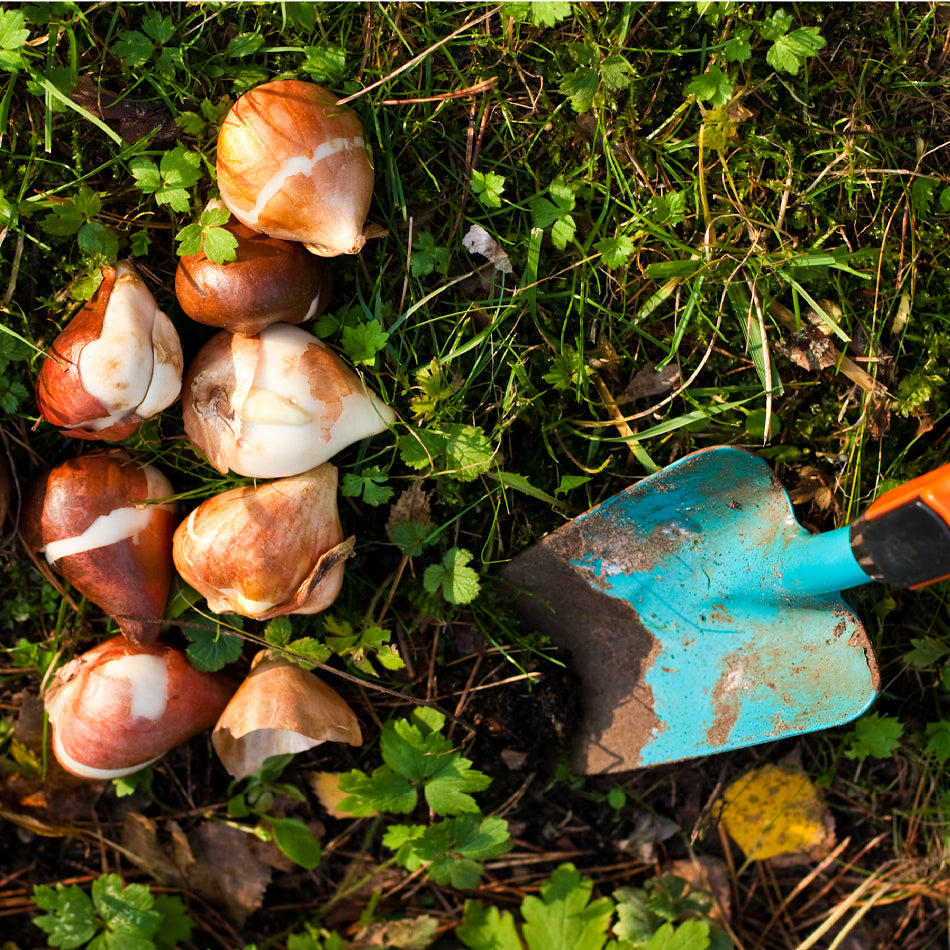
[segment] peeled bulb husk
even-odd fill
[[[250,674],[239,687],[218,721],[212,734],[212,743],[220,759],[232,776],[241,779],[258,770],[269,756],[303,752],[325,741],[344,742],[357,747],[362,744],[360,726],[351,708],[337,693],[314,675],[287,659],[263,651],[255,657]]]
[[[222,200],[238,220],[253,229],[275,237],[303,243],[313,252],[324,257],[357,253],[365,242],[363,229],[372,199],[374,172],[364,141],[362,123],[354,111],[337,105],[337,97],[320,85],[296,80],[279,80],[255,87],[237,100],[222,123],[217,143],[217,182]]]
[[[161,311],[145,283],[130,264],[123,262],[103,268],[103,281],[95,294],[53,342],[37,377],[36,398],[41,415],[68,436],[84,439],[124,440],[142,424],[172,404],[180,394],[184,355],[176,329],[166,314]]]
[[[353,553],[353,539],[345,540],[337,507],[337,469],[326,462],[305,474],[230,490],[203,501],[176,529],[173,541],[173,559],[180,576],[207,599],[209,609],[216,613],[231,612],[263,620],[290,613],[311,614],[323,610],[334,601],[342,584],[345,560]]]
[[[181,307],[188,316],[197,322],[251,336],[276,322],[299,324],[315,319],[326,309],[332,288],[332,276],[328,260],[307,252],[301,244],[277,239],[252,230],[239,222],[229,222],[223,227],[238,240],[235,259],[219,264],[209,259],[204,252],[181,258],[176,272],[175,283],[176,296]]]
[[[121,631],[131,640],[148,643],[157,637],[174,573],[172,558],[172,536],[178,520],[174,504],[153,502],[172,496],[173,490],[167,478],[155,466],[135,464],[123,450],[88,453],[58,465],[36,480],[27,490],[20,522],[25,543],[38,553],[44,553],[48,562],[78,591],[115,619]]]
[[[360,379],[327,345],[300,327],[278,323],[251,337],[220,331],[203,346],[186,371],[181,408],[187,437],[217,470],[257,478],[276,478],[298,474],[321,464],[352,443],[384,430],[396,418],[391,408],[366,389]]]
[[[235,684],[223,675],[198,671],[190,664],[184,651],[160,643],[144,646],[131,644],[123,637],[116,637],[103,642],[60,668],[45,696],[45,705],[52,725],[53,751],[58,761],[69,772],[88,779],[111,779],[134,773],[194,735],[214,725],[235,690]]]

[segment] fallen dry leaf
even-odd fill
[[[340,811],[337,806],[348,794],[340,790],[339,785],[340,773],[334,772],[311,771],[306,775],[309,786],[320,803],[331,817],[349,819],[353,817],[352,813]]]
[[[817,788],[803,771],[790,766],[780,768],[770,764],[752,770],[731,783],[724,792],[718,807],[719,817],[730,836],[750,860],[762,861],[778,859],[781,864],[806,863],[824,856],[833,847],[835,839],[833,819]]]
[[[473,225],[462,239],[463,246],[472,254],[476,254],[485,257],[493,264],[496,269],[505,273],[512,273],[513,269],[508,256],[501,248],[497,241],[489,235],[487,231],[478,225]]]

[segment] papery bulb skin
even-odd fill
[[[363,743],[359,723],[350,706],[328,685],[290,660],[262,650],[254,659],[250,673],[239,687],[219,719],[212,734],[212,742],[220,759],[232,776],[239,780],[258,770],[269,756],[304,752],[325,741],[344,742],[357,747]]]
[[[176,529],[173,541],[173,560],[181,577],[206,598],[211,612],[231,612],[262,620],[289,613],[312,614],[327,608],[338,595],[343,579],[345,561],[352,553],[352,541],[345,541],[337,506],[337,469],[328,462],[302,475],[230,490],[203,501]]]
[[[78,439],[120,441],[174,402],[180,394],[183,365],[183,353],[177,331],[134,268],[125,262],[103,268],[103,278],[98,290],[53,342],[37,378],[36,399],[41,415],[65,435]]]
[[[332,273],[328,261],[309,253],[301,244],[267,236],[238,222],[229,222],[223,226],[237,238],[236,259],[220,264],[211,261],[204,253],[182,257],[177,268],[175,282],[176,296],[184,312],[196,322],[252,336],[274,323],[301,324],[314,319],[325,311],[332,291]]]
[[[148,643],[157,638],[174,574],[171,540],[179,518],[174,504],[145,504],[174,494],[170,482],[157,468],[135,464],[123,450],[93,452],[74,458],[48,471],[30,485],[25,498],[19,526],[26,544],[45,558],[76,590],[114,618],[123,634],[135,642]]]
[[[321,464],[352,443],[384,430],[395,418],[393,410],[366,389],[357,375],[324,343],[300,327],[276,323],[255,336],[244,336],[221,331],[205,344],[188,367],[183,386],[182,412],[186,433],[193,444],[222,474],[231,471],[251,478],[276,478],[299,474]]]
[[[359,252],[365,242],[363,229],[372,199],[374,174],[359,117],[350,109],[337,105],[337,97],[320,85],[296,80],[279,80],[255,87],[237,100],[225,118],[217,142],[217,182],[222,200],[235,217],[250,228],[284,240],[302,242],[312,253],[328,257]]]
[[[88,779],[110,779],[131,774],[157,760],[169,750],[215,724],[234,692],[236,684],[221,674],[202,672],[194,668],[183,651],[158,642],[148,646],[134,645],[122,636],[107,640],[61,667],[46,694],[45,704],[52,725],[54,754],[62,766],[71,773]]]

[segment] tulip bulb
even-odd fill
[[[173,323],[160,309],[141,277],[129,263],[122,262],[104,268],[101,286],[52,344],[38,375],[36,397],[41,415],[68,436],[84,439],[124,440],[141,424],[172,404],[179,397],[183,365],[182,347]]]
[[[238,241],[235,260],[220,264],[211,261],[204,253],[182,257],[177,268],[175,282],[176,296],[184,312],[196,322],[247,335],[255,334],[274,323],[300,324],[316,318],[326,309],[332,287],[332,277],[328,261],[307,252],[300,244],[269,237],[238,222],[230,222],[224,226]]]
[[[235,684],[223,675],[196,671],[183,651],[158,643],[147,646],[135,645],[120,636],[104,642],[61,667],[57,672],[44,700],[52,726],[53,750],[58,761],[68,772],[88,779],[111,779],[134,773],[157,760],[170,749],[203,730],[213,726],[234,692]]]
[[[345,561],[352,553],[352,540],[345,541],[337,506],[337,469],[328,462],[304,474],[227,491],[204,501],[176,529],[173,540],[173,562],[183,579],[205,597],[213,613],[231,612],[263,620],[290,613],[313,614],[331,605],[342,585]]]
[[[232,776],[239,780],[260,769],[267,757],[306,751],[325,741],[345,742],[354,746],[362,745],[360,726],[351,708],[336,692],[311,673],[289,660],[263,651],[255,657],[250,674],[240,686],[220,717],[212,734],[212,743],[220,759]]]
[[[314,253],[325,257],[357,253],[366,241],[362,230],[371,204],[374,174],[359,117],[350,109],[337,105],[337,96],[314,83],[282,79],[255,87],[237,100],[225,118],[217,142],[217,182],[222,200],[237,219],[252,229],[286,240],[302,242]]]
[[[192,443],[220,473],[231,471],[251,478],[276,478],[299,474],[325,462],[351,443],[384,430],[395,418],[393,411],[365,388],[359,377],[325,344],[303,328],[277,323],[249,338],[221,331],[204,344],[185,374],[182,408],[185,430]]]
[[[131,640],[148,643],[157,637],[174,573],[171,553],[173,532],[178,521],[173,504],[150,502],[170,496],[173,490],[167,478],[156,467],[135,465],[125,452],[118,450],[85,454],[51,469],[29,487],[20,521],[25,542],[45,558],[78,591],[115,619],[120,629]]]

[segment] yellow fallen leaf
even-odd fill
[[[793,768],[765,765],[747,773],[728,786],[719,803],[719,816],[727,832],[749,859],[761,861],[782,857],[808,860],[825,854],[834,844],[833,819],[818,790],[804,772]]]
[[[340,773],[332,772],[322,772],[314,771],[307,774],[308,782],[312,790],[328,814],[336,818],[353,818],[352,813],[340,811],[337,806],[348,794],[340,790],[339,785]]]

